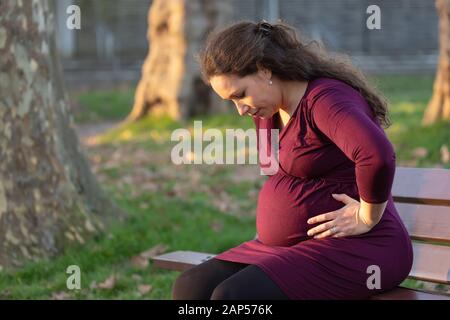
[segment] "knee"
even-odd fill
[[[175,281],[172,288],[172,296],[173,300],[187,300],[196,299],[192,295],[194,291],[193,288],[195,285],[195,274],[190,271],[192,270],[186,270],[180,274]]]
[[[237,300],[241,299],[239,288],[227,281],[225,281],[220,284],[214,289],[210,299],[213,300]]]

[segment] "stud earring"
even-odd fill
[[[269,85],[272,85],[273,84],[272,80],[269,80]]]

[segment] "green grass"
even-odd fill
[[[105,120],[120,120],[127,116],[127,115],[131,110],[134,99],[134,88],[121,88],[119,89],[108,89],[89,91],[77,94],[73,99],[74,99],[77,105],[81,106],[81,110],[75,113],[75,121],[79,123],[88,122],[93,122]]]
[[[114,224],[103,234],[97,236],[82,246],[69,247],[58,258],[28,264],[16,271],[6,270],[0,271],[0,299],[50,299],[54,293],[63,292],[76,299],[170,299],[171,285],[179,273],[155,268],[152,263],[145,269],[140,269],[129,263],[132,257],[158,244],[166,245],[168,251],[188,249],[215,253],[223,251],[253,237],[255,232],[254,215],[256,203],[254,195],[261,185],[262,180],[233,181],[237,166],[184,166],[182,171],[179,167],[170,164],[167,158],[174,143],[170,141],[172,130],[181,127],[193,128],[193,119],[183,124],[162,116],[162,118],[149,118],[133,124],[111,130],[102,137],[100,148],[108,149],[98,167],[98,172],[105,190],[129,215],[124,222]],[[433,81],[433,76],[388,76],[376,78],[380,89],[389,98],[393,125],[386,131],[396,150],[398,163],[413,164],[419,166],[450,165],[440,163],[439,148],[450,141],[449,124],[441,123],[428,127],[421,127],[420,122],[423,112],[430,97]],[[80,122],[117,119],[125,117],[129,111],[133,90],[89,92],[75,98],[89,108],[88,115],[78,114],[76,120]],[[231,114],[203,117],[203,129],[253,128],[251,117],[241,117]],[[70,291],[66,289],[66,268],[73,263],[81,267],[81,290]],[[92,282],[100,283],[112,275],[117,275],[116,285],[111,289],[90,289]],[[123,177],[141,178],[142,173],[135,173],[136,167],[131,161],[144,161],[140,166],[150,175],[145,180],[136,182]],[[418,159],[411,152],[417,147],[424,147],[428,151],[425,157]],[[153,288],[147,294],[141,295],[136,287],[140,284],[150,284]],[[218,208],[215,199],[235,205],[223,210]],[[140,192],[148,179],[158,187]],[[410,287],[417,287],[422,285],[410,279],[403,283]],[[105,151],[94,148],[90,151],[90,158]],[[117,151],[121,153],[117,160],[112,160],[110,154]],[[137,150],[147,152],[138,157]]]
[[[440,165],[446,168],[450,168],[449,164],[441,163],[440,147],[445,145],[450,149],[450,124],[443,122],[439,122],[429,126],[422,126],[421,121],[428,102],[431,97],[434,79],[433,75],[423,75],[421,76],[385,76],[376,78],[375,82],[388,99],[390,103],[390,113],[392,125],[386,131],[390,140],[394,144],[399,165],[403,163],[408,166],[423,167],[431,167],[436,165]],[[417,148],[426,148],[427,154],[423,159],[413,155],[413,151]]]
[[[0,299],[49,299],[54,292],[66,291],[75,298],[88,299],[106,298],[131,299],[145,298],[152,299],[170,299],[170,286],[178,273],[159,270],[150,265],[148,269],[142,270],[130,264],[130,258],[160,243],[167,245],[168,250],[195,248],[207,252],[218,252],[252,237],[254,233],[253,220],[249,217],[239,218],[222,214],[210,206],[202,194],[195,195],[188,200],[182,201],[173,198],[169,201],[165,192],[144,195],[132,200],[130,194],[114,195],[119,205],[129,213],[126,223],[111,226],[106,234],[91,240],[88,244],[67,249],[65,253],[54,260],[28,264],[23,268],[15,272],[5,271],[0,275]],[[66,289],[66,267],[75,264],[81,268],[81,290],[70,291]],[[99,283],[113,274],[117,274],[117,282],[114,288],[110,290],[89,288],[93,281]],[[137,284],[151,284],[153,288],[147,295],[141,296],[137,289]],[[217,219],[221,222],[225,231],[219,236],[209,225]],[[144,210],[139,207],[140,202],[148,203],[149,207]],[[132,275],[138,275],[143,278],[138,281],[133,279]]]

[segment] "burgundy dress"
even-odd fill
[[[305,94],[288,122],[281,131],[278,138],[279,150],[279,170],[268,177],[259,193],[256,217],[257,239],[248,241],[217,255],[215,259],[258,265],[292,299],[363,299],[375,294],[394,288],[406,278],[412,268],[413,254],[411,241],[394,205],[391,192],[395,168],[395,152],[383,129],[373,115],[371,108],[359,92],[342,81],[323,77],[309,81]],[[307,220],[311,217],[341,208],[345,204],[331,197],[331,193],[344,193],[360,202],[360,198],[370,203],[388,202],[380,222],[365,234],[337,238],[333,237],[314,239],[306,234],[309,229],[320,224],[308,225]],[[254,117],[257,130],[275,128],[275,115],[269,119]],[[381,288],[368,287],[367,282],[373,283],[374,270],[379,270]],[[270,130],[266,130],[264,151],[271,150],[271,139]],[[261,153],[261,140],[258,136],[258,152]]]

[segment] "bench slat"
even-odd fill
[[[432,168],[412,168],[398,167],[397,166],[392,189],[392,194],[395,201],[397,202],[418,203],[434,205],[441,205],[450,206],[450,170],[446,169]]]
[[[430,240],[434,242],[438,242],[442,245],[419,242],[413,242],[414,262],[408,278],[450,285],[450,246],[445,244],[450,244],[450,170],[442,169],[413,168],[397,167],[393,185],[392,192],[396,207],[412,239],[417,240]],[[187,251],[177,251],[156,256],[152,258],[154,265],[161,268],[179,271],[183,271],[201,263],[215,256],[215,254]],[[397,287],[399,288],[374,296],[370,299],[379,300],[414,300],[443,299],[450,300],[449,296]]]
[[[414,258],[413,266],[409,275],[411,278],[438,283],[450,284],[450,246],[442,246],[413,242]],[[183,271],[201,263],[215,256],[215,254],[195,252],[193,251],[177,251],[153,257],[154,265],[169,270]]]
[[[199,264],[216,255],[214,254],[204,253],[200,252],[188,251],[176,251],[156,256],[152,258],[155,266],[165,269],[180,271],[183,271]]]
[[[450,296],[442,295],[434,293],[431,293],[420,291],[410,289],[406,288],[399,287],[381,294],[377,294],[370,297],[370,300],[450,300]]]
[[[449,268],[449,260],[444,260],[449,258],[449,250],[444,250],[444,256],[439,257],[442,252],[435,250],[435,247],[442,247],[440,246],[414,243],[414,263],[409,277],[412,278],[428,281],[442,280],[436,282],[448,283],[442,277],[445,270]],[[197,265],[215,256],[214,254],[189,251],[176,251],[156,256],[152,258],[155,266],[165,269],[173,270],[181,272]],[[399,287],[391,291],[374,296],[370,299],[379,300],[417,300],[440,299],[450,300],[450,296],[440,295],[433,293],[428,293]],[[430,261],[436,261],[436,263],[432,263],[430,268]],[[438,259],[436,260],[428,260],[430,259]]]
[[[413,242],[414,259],[412,268],[409,277],[416,279],[432,282],[447,284],[450,284],[450,246],[428,244],[426,243],[421,243]]]
[[[425,240],[446,243],[450,243],[450,208],[443,206],[434,206],[417,204],[395,203],[395,206],[412,239],[417,240]]]

